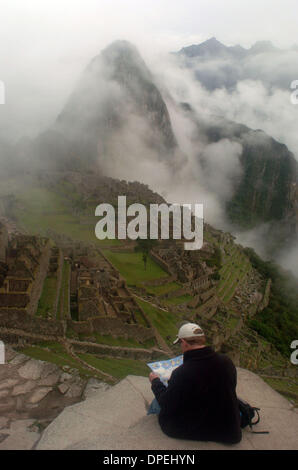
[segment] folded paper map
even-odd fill
[[[166,385],[167,385],[168,381],[170,378],[173,371],[174,370],[178,367],[183,364],[183,355],[181,355],[174,358],[166,360],[150,363],[147,364],[153,372],[154,372],[159,375],[160,378],[162,382]]]

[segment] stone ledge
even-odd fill
[[[147,407],[153,397],[148,379],[143,377],[129,376],[113,387],[96,391],[84,401],[65,409],[46,429],[36,447],[39,450],[51,449],[116,450],[191,450],[218,449],[253,450],[298,449],[297,435],[298,431],[298,413],[286,399],[276,392],[257,375],[244,369],[238,368],[238,395],[252,404],[261,408],[261,420],[254,430],[269,430],[269,435],[258,435],[244,429],[242,441],[236,445],[229,446],[210,442],[187,441],[170,438],[163,434],[159,426],[156,415],[146,416]]]

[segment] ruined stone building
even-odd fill
[[[144,313],[128,290],[124,280],[102,253],[93,246],[69,241],[67,247],[56,246],[47,238],[23,235],[18,235],[9,240],[3,227],[1,233],[0,291],[0,327],[21,331],[34,334],[51,334],[58,337],[67,334],[68,328],[75,333],[90,336],[94,334],[123,336],[127,338],[137,338],[142,341],[155,337],[154,333]]]
[[[49,242],[45,239],[23,235],[19,235],[8,243],[6,251],[6,259],[2,266],[5,265],[5,275],[2,281],[0,289],[0,309],[24,309],[27,313],[34,314],[36,310],[38,301],[43,284],[45,273],[48,264],[49,248]]]

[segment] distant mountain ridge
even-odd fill
[[[258,41],[247,49],[240,45],[230,46],[225,45],[213,37],[202,43],[184,47],[173,55],[179,62],[180,66],[192,70],[196,79],[201,82],[206,89],[212,91],[219,88],[225,88],[228,90],[234,90],[240,80],[249,80],[260,81],[266,85],[269,89],[279,88],[289,90],[291,82],[298,76],[297,53],[297,46],[293,45],[292,47],[285,49],[276,48],[269,40]]]
[[[211,57],[230,56],[234,58],[242,58],[246,56],[267,52],[277,52],[280,50],[274,46],[270,41],[257,41],[251,48],[247,49],[239,45],[231,46],[227,46],[219,41],[214,37],[213,37],[201,43],[188,46],[182,48],[182,49],[176,53],[188,57]]]

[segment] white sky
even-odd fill
[[[0,136],[14,132],[19,135],[26,134],[32,135],[48,125],[56,116],[86,64],[114,39],[126,39],[136,44],[145,59],[154,53],[177,50],[187,45],[200,42],[215,35],[219,40],[228,45],[239,43],[247,48],[257,40],[272,40],[277,46],[285,47],[298,42],[297,14],[298,0],[189,0],[0,0],[0,80],[4,82],[6,87],[6,106],[0,106]]]

